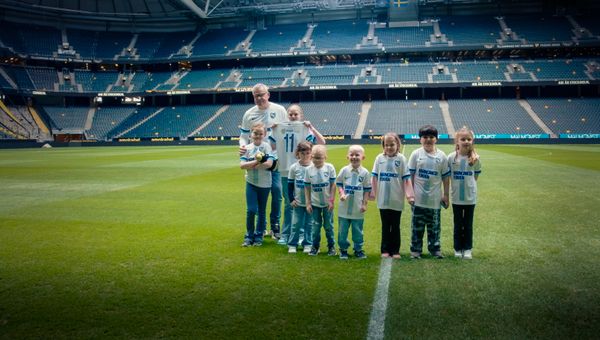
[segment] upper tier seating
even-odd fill
[[[266,53],[289,52],[304,36],[307,30],[307,25],[303,23],[304,24],[299,24],[277,25],[257,30],[251,40],[250,48],[253,53]]]
[[[341,20],[339,21],[332,21],[318,22],[314,29],[311,37],[313,44],[317,50],[348,50],[355,49],[356,45],[361,43],[363,37],[367,36],[369,27],[368,23],[363,20],[358,20],[354,21],[350,20]]]

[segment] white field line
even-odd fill
[[[384,258],[381,262],[377,286],[372,309],[370,317],[367,338],[369,340],[379,340],[384,338],[385,322],[388,300],[389,283],[391,274],[392,262],[392,258]]]

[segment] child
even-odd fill
[[[304,121],[304,114],[302,109],[298,104],[293,104],[288,107],[287,111],[289,122],[284,122],[274,125],[272,139],[274,145],[277,152],[278,160],[278,167],[282,175],[281,181],[284,188],[287,187],[288,180],[287,176],[290,167],[296,160],[295,150],[299,142],[304,141],[308,141],[314,144],[325,144],[325,140],[316,128],[308,121]],[[284,210],[283,229],[282,227],[278,244],[283,245],[287,245],[291,231],[292,212],[291,199],[287,194],[287,190],[283,190]]]
[[[473,145],[474,141],[474,135],[473,131],[465,127],[463,127],[455,133],[454,141],[455,145],[455,151],[449,154],[448,158],[449,166],[451,173],[451,189],[452,205],[454,217],[454,241],[455,257],[467,259],[472,259],[472,246],[473,220],[474,212],[477,196],[477,181],[478,177],[481,172],[481,163]]]
[[[350,164],[342,168],[336,179],[336,184],[338,188],[340,196],[340,202],[338,208],[338,221],[339,225],[338,242],[340,249],[340,259],[344,260],[348,259],[348,254],[347,250],[350,245],[347,239],[350,227],[352,229],[352,240],[354,244],[354,255],[361,260],[367,257],[363,250],[363,233],[364,213],[367,209],[367,205],[369,194],[371,190],[371,173],[360,164],[365,159],[365,153],[363,147],[359,145],[353,145],[349,147],[347,158]]]
[[[306,206],[307,210],[312,216],[312,247],[309,255],[315,256],[319,253],[321,234],[321,226],[323,226],[327,240],[328,250],[328,256],[336,256],[333,222],[333,213],[335,194],[335,186],[336,172],[333,165],[325,162],[327,158],[327,154],[325,146],[321,145],[315,145],[312,149],[312,159],[313,165],[306,170],[305,183]]]
[[[312,165],[311,158],[311,154],[312,144],[306,141],[301,141],[296,148],[296,157],[298,161],[291,165],[288,174],[288,194],[291,199],[290,203],[293,208],[292,217],[292,227],[288,242],[288,253],[295,253],[299,242],[300,234],[303,233],[303,239],[301,242],[305,253],[309,253],[311,249],[311,223],[312,225],[311,215],[306,208],[307,204],[304,189],[305,188],[304,181],[307,168]]]
[[[443,258],[440,239],[441,229],[440,213],[442,204],[447,207],[449,199],[449,174],[447,157],[442,151],[437,149],[438,132],[436,128],[430,125],[424,125],[419,131],[421,147],[412,152],[408,164],[413,183],[415,198],[415,202],[413,208],[411,246],[411,258],[416,259],[421,258],[424,231],[427,227],[428,250],[430,254],[438,258]],[[442,195],[442,185],[444,190]]]
[[[241,157],[240,168],[246,170],[246,202],[247,206],[246,227],[246,233],[242,246],[247,247],[251,245],[258,246],[262,245],[263,237],[263,233],[266,227],[266,206],[272,182],[271,178],[271,174],[267,169],[271,167],[276,156],[274,157],[270,144],[263,141],[267,132],[265,126],[262,122],[256,122],[251,127],[251,135],[252,143],[247,145],[245,153]],[[255,217],[258,213],[258,222],[255,229]]]
[[[401,142],[397,134],[391,132],[384,135],[381,143],[383,148],[383,152],[377,156],[374,162],[372,173],[372,185],[371,198],[377,200],[382,225],[381,256],[384,258],[392,257],[396,259],[400,259],[399,249],[401,240],[400,233],[400,221],[403,207],[405,195],[411,205],[414,204],[414,194],[406,157],[400,153]]]

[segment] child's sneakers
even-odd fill
[[[262,246],[263,242],[261,241],[255,241],[253,245],[253,246],[258,247]]]
[[[289,246],[288,249],[288,253],[293,254],[297,253],[297,251],[296,246]]]
[[[336,256],[337,253],[336,252],[335,247],[331,246],[333,247],[329,247],[328,251],[327,255],[328,253],[328,256]]]
[[[463,259],[468,259],[468,260],[472,259],[472,252],[469,248],[469,250],[465,250],[463,254]]]
[[[439,259],[443,259],[444,257],[441,251],[437,250],[439,251],[435,251],[432,255],[436,258]]]
[[[287,245],[287,237],[280,237],[277,242],[278,245]]]
[[[463,256],[463,252],[458,250],[455,250],[454,255],[457,258],[462,258]]]
[[[307,254],[311,252],[312,248],[310,245],[305,245],[303,249],[303,253],[306,253]]]
[[[410,253],[411,259],[420,259],[421,257],[421,253],[417,252],[412,252]]]
[[[340,250],[340,259],[345,260],[349,259],[348,258],[348,252],[345,250]]]
[[[242,242],[242,247],[248,247],[252,245],[252,242],[249,240],[244,240],[243,244]]]
[[[355,257],[358,259],[366,259],[367,257],[365,253],[363,253],[365,252],[361,250],[356,252],[355,253]]]
[[[307,255],[314,256],[318,255],[319,251],[319,249],[317,248],[312,247],[309,253],[307,253],[309,254]]]

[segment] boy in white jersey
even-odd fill
[[[246,202],[247,206],[246,223],[246,232],[242,246],[247,247],[251,245],[260,246],[262,245],[264,231],[266,227],[266,207],[272,179],[271,174],[267,169],[272,166],[273,161],[276,157],[273,153],[270,144],[262,141],[266,134],[266,128],[262,122],[258,122],[253,124],[251,128],[252,144],[246,145],[245,152],[241,157],[240,168],[246,170]],[[255,218],[258,214],[258,221],[255,229]]]
[[[449,166],[451,173],[451,191],[452,205],[454,217],[454,241],[455,257],[466,259],[472,259],[473,231],[473,223],[474,211],[477,198],[477,181],[478,177],[481,172],[481,165],[479,157],[473,145],[474,139],[474,133],[469,129],[464,127],[456,132],[454,140],[455,144],[455,151],[449,154],[448,158]]]
[[[367,209],[367,204],[371,187],[371,173],[360,164],[365,158],[364,148],[359,145],[353,145],[349,147],[347,158],[351,163],[342,168],[336,179],[336,185],[338,188],[340,199],[338,210],[338,223],[339,227],[338,236],[338,242],[340,250],[340,259],[344,260],[348,259],[348,254],[347,250],[350,245],[348,241],[348,237],[349,229],[352,228],[352,239],[354,246],[354,253],[357,258],[362,259],[366,258],[363,248],[364,239],[363,235],[364,213]]]
[[[383,152],[377,156],[374,162],[372,173],[372,190],[370,196],[371,199],[377,199],[377,205],[379,209],[382,226],[381,251],[381,257],[386,258],[391,257],[396,259],[400,259],[400,252],[399,254],[401,240],[400,233],[400,222],[404,203],[405,195],[411,205],[414,204],[414,196],[412,185],[411,176],[408,167],[406,157],[400,153],[401,143],[400,139],[396,133],[391,132],[384,135],[381,143],[383,148]]]
[[[315,145],[312,149],[312,159],[313,165],[307,169],[305,179],[305,192],[307,205],[306,206],[308,212],[312,214],[312,247],[309,255],[315,256],[319,252],[321,236],[321,226],[323,226],[327,240],[328,250],[328,256],[336,256],[333,220],[333,214],[335,194],[335,187],[336,172],[333,165],[325,162],[327,158],[327,154],[325,146],[321,145]]]
[[[291,165],[288,174],[288,195],[293,198],[290,204],[293,208],[292,215],[292,227],[288,242],[288,253],[296,253],[296,249],[302,232],[303,235],[301,245],[304,249],[304,253],[310,253],[312,241],[311,232],[311,226],[312,222],[311,215],[306,209],[307,203],[305,193],[305,186],[304,181],[307,168],[312,165],[311,158],[311,152],[312,144],[306,141],[299,143],[296,149],[296,156],[298,161]]]
[[[441,221],[440,217],[441,205],[448,206],[449,198],[449,177],[448,162],[445,153],[436,148],[438,133],[437,129],[430,125],[424,125],[419,131],[421,147],[411,153],[408,165],[412,178],[415,197],[415,202],[413,207],[411,245],[411,258],[416,259],[421,258],[424,231],[426,227],[429,253],[438,258],[443,258],[441,250]]]
[[[295,152],[298,144],[303,141],[307,141],[313,144],[325,144],[325,140],[316,128],[308,121],[304,121],[304,114],[302,109],[298,104],[293,104],[288,107],[287,112],[289,122],[284,122],[273,125],[272,137],[274,148],[276,149],[278,160],[278,168],[282,176],[281,179],[282,187],[287,189],[288,178],[287,176],[291,165],[297,161]],[[283,212],[284,216],[278,244],[283,245],[287,245],[291,231],[292,212],[291,199],[287,194],[287,190],[283,190],[283,201],[284,205]]]
[[[252,89],[252,96],[256,105],[246,111],[243,116],[240,128],[239,151],[240,156],[244,154],[246,145],[250,143],[249,137],[251,125],[256,122],[261,122],[265,125],[266,131],[265,137],[272,143],[271,131],[272,125],[287,121],[287,114],[285,108],[278,104],[270,102],[270,94],[267,86],[258,82]],[[272,177],[271,194],[271,202],[270,223],[272,236],[277,238],[279,234],[279,227],[281,212],[282,189],[281,176],[280,171],[276,168],[270,173]]]

